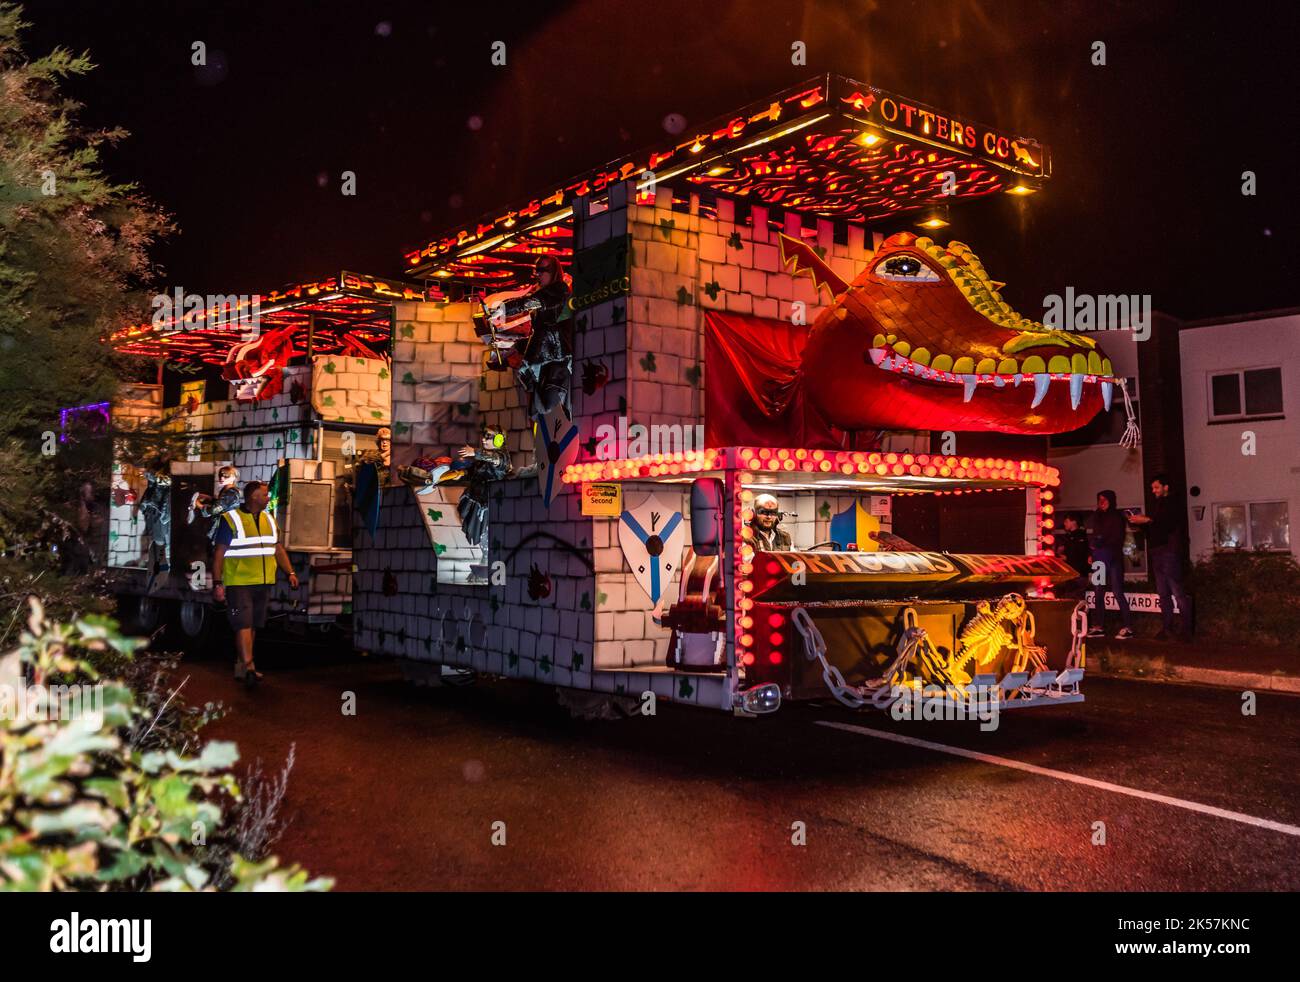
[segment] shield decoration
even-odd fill
[[[554,409],[539,418],[535,438],[535,455],[538,466],[538,479],[539,489],[545,505],[549,508],[556,497],[563,493],[564,485],[561,479],[564,468],[575,461],[579,448],[579,430],[576,424],[569,418],[562,405],[557,405]]]
[[[652,494],[637,506],[623,511],[619,523],[619,543],[638,583],[657,607],[677,573],[683,552],[685,531],[682,513],[656,495]]]

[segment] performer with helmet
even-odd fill
[[[750,526],[754,533],[754,548],[760,551],[788,551],[792,549],[792,537],[787,531],[779,527],[783,514],[776,496],[766,493],[755,496],[753,509],[754,513]]]
[[[510,455],[505,449],[505,434],[489,426],[484,432],[479,449],[467,444],[459,449],[458,456],[462,459],[468,480],[466,488],[457,506],[464,533],[470,542],[481,547],[484,563],[488,557],[488,499],[491,483],[506,478],[511,470]]]

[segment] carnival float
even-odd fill
[[[834,699],[852,708],[887,708],[910,694],[955,708],[978,698],[1012,709],[1080,701],[1085,664],[1083,608],[1052,592],[1076,573],[1052,553],[1055,470],[1046,464],[1046,438],[1128,405],[1122,381],[1093,337],[1051,329],[1015,311],[970,245],[933,237],[954,211],[973,199],[1037,193],[1052,175],[1048,147],[843,77],[823,75],[689,131],[678,142],[602,166],[407,252],[401,281],[345,276],[273,310],[292,320],[250,341],[225,331],[134,329],[112,339],[119,350],[176,363],[195,358],[224,365],[230,395],[154,407],[193,434],[191,459],[171,462],[173,511],[209,507],[221,466],[266,481],[281,473],[290,538],[306,525],[327,564],[346,563],[347,589],[333,591],[357,649],[400,659],[414,680],[462,682],[499,675],[554,686],[575,710],[598,713],[655,698],[743,714],[769,713],[790,699]],[[149,571],[142,595],[157,594],[158,565],[136,527],[118,550]],[[168,597],[186,600],[173,545]],[[308,581],[288,608],[311,610]],[[392,445],[379,454],[380,426]]]

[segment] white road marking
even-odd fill
[[[1300,827],[1195,802],[1039,766],[1016,760],[846,723],[822,720],[815,722],[819,725],[991,764],[1098,789],[1156,802],[1293,836],[1300,837]]]

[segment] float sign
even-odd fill
[[[581,512],[584,516],[601,516],[616,517],[622,513],[622,485],[618,483],[591,483],[582,485]]]

